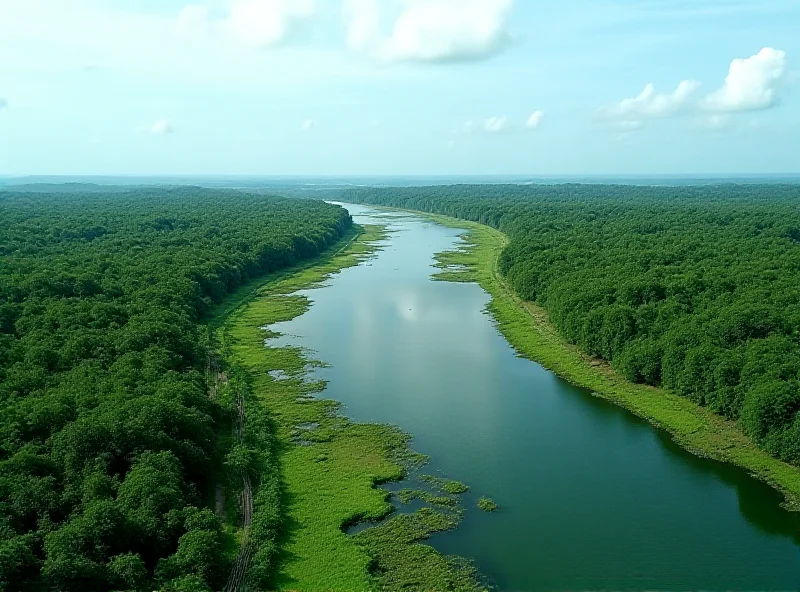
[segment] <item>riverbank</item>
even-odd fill
[[[785,508],[800,512],[800,470],[776,459],[757,447],[735,424],[667,390],[629,382],[616,373],[606,362],[591,358],[563,340],[549,320],[545,310],[533,303],[520,300],[500,274],[496,266],[508,238],[499,231],[477,223],[424,212],[414,212],[446,226],[466,229],[464,244],[459,250],[438,254],[440,271],[436,278],[445,281],[476,282],[493,297],[488,308],[503,335],[521,356],[537,362],[573,384],[588,389],[596,396],[612,401],[669,433],[678,444],[695,455],[737,465],[777,489],[785,496]]]
[[[247,425],[269,423],[274,442],[267,454],[274,453],[280,468],[280,504],[283,517],[282,535],[274,542],[278,553],[273,563],[270,590],[360,590],[423,586],[430,589],[475,590],[475,571],[468,565],[444,557],[430,547],[418,543],[434,532],[454,528],[460,520],[458,511],[427,508],[413,514],[397,516],[352,537],[346,534],[347,527],[358,522],[381,520],[394,511],[388,492],[376,487],[383,483],[403,479],[408,469],[424,462],[424,458],[409,449],[409,436],[388,425],[354,423],[339,415],[340,404],[316,397],[325,389],[325,382],[309,380],[309,370],[325,364],[310,358],[308,352],[298,347],[273,347],[264,341],[278,336],[267,327],[276,323],[288,321],[306,312],[313,303],[297,291],[317,287],[345,268],[355,266],[375,253],[387,235],[386,227],[366,226],[338,251],[244,291],[235,305],[231,305],[217,324],[217,333],[230,364],[242,369],[248,378]],[[260,512],[257,499],[253,523],[257,525]]]

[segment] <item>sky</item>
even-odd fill
[[[396,175],[743,174],[800,173],[800,0],[315,0],[75,0],[0,0],[0,174],[109,175]]]

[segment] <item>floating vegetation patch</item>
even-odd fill
[[[499,506],[491,499],[487,497],[482,497],[477,501],[477,505],[482,511],[491,513],[499,509]]]
[[[467,492],[471,489],[466,485],[457,481],[435,476],[427,475],[420,475],[418,478],[432,487],[442,492],[452,495],[459,495]]]

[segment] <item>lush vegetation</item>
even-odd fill
[[[408,448],[409,437],[392,426],[353,423],[337,413],[340,404],[317,396],[326,386],[309,375],[309,369],[321,365],[299,347],[264,345],[265,338],[278,337],[269,326],[292,319],[304,313],[312,303],[296,291],[313,288],[343,268],[355,265],[374,252],[387,234],[381,227],[367,226],[363,234],[339,252],[320,258],[309,265],[273,279],[250,294],[237,310],[223,316],[217,332],[229,365],[248,375],[250,383],[247,393],[248,425],[268,419],[273,423],[275,439],[273,446],[280,459],[287,525],[278,541],[277,570],[265,580],[258,577],[261,563],[255,558],[252,581],[261,589],[292,590],[394,590],[398,589],[477,590],[475,570],[463,561],[445,557],[421,542],[435,532],[455,528],[462,517],[455,498],[438,497],[429,492],[409,492],[398,494],[404,504],[415,498],[432,507],[386,520],[353,536],[346,534],[348,527],[364,521],[380,521],[394,512],[389,493],[376,485],[404,478],[409,468],[419,466],[425,459]],[[435,485],[465,492],[466,486],[435,478]],[[252,450],[255,455],[264,454],[257,444]]]
[[[481,497],[477,502],[477,506],[482,510],[490,513],[498,510],[499,506],[491,498],[485,497]]]
[[[276,541],[280,499],[269,454],[253,457],[248,445],[269,449],[270,425],[254,420],[249,441],[231,445],[231,408],[220,393],[250,388],[247,376],[219,377],[203,322],[226,295],[249,280],[318,254],[347,233],[352,221],[345,210],[319,202],[299,202],[240,193],[187,189],[45,194],[0,193],[0,554],[0,589],[9,591],[196,590],[221,589],[228,576],[231,542],[220,518],[212,509],[215,488],[230,472],[259,469],[252,534],[261,542]],[[271,549],[265,542],[263,554],[254,560],[263,581],[271,567]]]
[[[541,306],[563,336],[589,354],[609,361],[616,370],[633,382],[664,386],[738,423],[763,449],[795,465],[800,462],[800,185],[745,186],[655,187],[562,185],[558,186],[465,186],[351,190],[342,199],[435,212],[478,222],[500,229],[511,239],[500,258],[500,270],[518,295]]]

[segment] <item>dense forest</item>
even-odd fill
[[[527,186],[502,185],[421,187],[415,188],[352,189],[339,196],[343,201],[391,206],[440,213],[490,225],[509,235],[510,243],[501,256],[500,269],[520,297],[540,303],[564,337],[593,356],[605,359],[631,381],[667,387],[737,422],[764,450],[800,466],[800,185],[717,185],[690,187],[653,187],[581,185]]]
[[[320,202],[290,200],[225,191],[185,188],[103,192],[33,193],[0,192],[0,563],[0,591],[204,590],[223,588],[227,574],[222,523],[212,510],[208,492],[214,490],[221,427],[230,425],[230,411],[209,396],[206,369],[209,353],[203,322],[216,303],[247,280],[317,254],[340,238],[353,223],[344,209]]]

